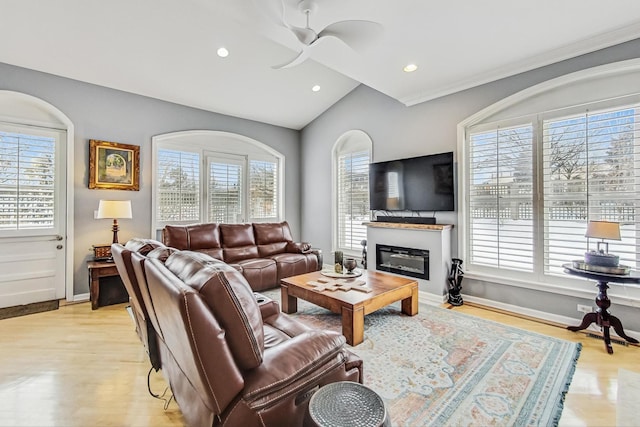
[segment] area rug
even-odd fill
[[[564,397],[569,387],[581,349],[581,344],[565,341],[440,308],[421,304],[419,314],[413,317],[401,314],[399,305],[395,304],[365,317],[365,341],[359,345],[349,348],[364,360],[364,384],[376,391],[385,402],[394,426],[503,426],[556,425],[561,415]],[[340,316],[298,299],[298,313],[292,315],[310,327],[341,331]],[[280,291],[268,291],[265,295],[280,302]]]

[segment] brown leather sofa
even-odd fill
[[[310,397],[320,386],[337,381],[362,381],[362,361],[344,347],[345,338],[337,332],[310,329],[280,311],[277,303],[255,293],[239,271],[203,253],[158,248],[150,252],[142,264],[143,255],[134,252],[132,256],[135,273],[144,273],[138,280],[147,291],[150,319],[157,330],[162,371],[189,426],[301,426],[304,422]]]
[[[258,291],[278,286],[281,279],[322,269],[322,254],[320,250],[312,249],[310,244],[293,242],[289,224],[285,221],[280,223],[226,224],[211,223],[180,226],[165,226],[162,235],[164,245],[178,249],[203,252],[230,265],[242,273],[254,291]]]

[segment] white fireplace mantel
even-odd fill
[[[417,279],[420,291],[429,293],[441,299],[448,291],[447,278],[451,264],[451,230],[454,226],[450,224],[414,224],[374,222],[364,223],[367,227],[367,270],[375,270],[377,261],[376,244],[415,248],[429,251],[429,280]]]

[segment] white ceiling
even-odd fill
[[[336,39],[326,39],[312,49],[312,60],[290,69],[277,70],[270,68],[294,57],[301,46],[289,31],[273,22],[274,12],[282,6],[279,0],[0,0],[0,62],[11,64],[202,109],[300,130],[359,84],[365,84],[409,106],[490,81],[640,37],[640,0],[561,0],[541,0],[533,1],[493,0],[430,1],[422,0],[317,0],[319,8],[311,17],[311,27],[318,30],[333,22],[348,19],[374,20],[384,25],[384,32],[367,51],[355,52]],[[285,0],[287,21],[293,25],[304,26],[303,16],[297,9],[298,0]],[[415,73],[404,73],[401,68],[411,61],[420,67]],[[215,52],[224,45],[231,54],[223,60]],[[312,85],[321,85],[320,92],[311,92]]]

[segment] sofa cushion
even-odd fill
[[[276,254],[285,252],[287,248],[287,245],[292,239],[288,223],[285,221],[280,223],[254,223],[253,227],[255,235],[255,239],[258,246],[258,252],[260,257],[267,257]]]
[[[264,333],[261,313],[251,288],[243,276],[236,270],[223,262],[201,253],[189,251],[180,251],[172,254],[165,262],[167,268],[187,285],[199,292],[202,297],[220,323],[223,329],[235,332],[226,334],[229,346],[239,367],[243,369],[251,369],[260,365],[262,361],[264,345]]]
[[[255,235],[256,244],[263,245],[281,242],[288,242],[293,240],[287,220],[279,223],[254,223],[253,227]]]
[[[221,241],[219,224],[215,223],[208,223],[204,224],[195,224],[183,226],[176,226],[168,225],[163,228],[163,241],[165,245],[177,248],[176,249],[197,251],[207,249],[221,248]]]
[[[252,224],[219,224],[222,240],[222,248],[231,248],[251,246],[256,244],[254,237]]]
[[[254,238],[252,224],[220,224],[221,236],[223,252],[223,260],[228,263],[238,263],[238,261],[260,257]]]
[[[278,281],[284,278],[303,274],[317,270],[317,257],[312,254],[282,253],[268,257],[276,262],[277,268]]]
[[[251,286],[253,290],[258,291],[271,288],[279,284],[278,273],[278,268],[275,261],[271,259],[253,258],[239,261],[238,262],[238,266],[242,269],[242,273]]]

